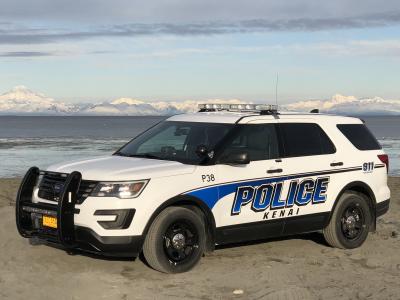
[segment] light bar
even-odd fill
[[[199,109],[212,110],[227,110],[231,107],[230,106],[229,104],[200,104],[198,105]]]
[[[207,111],[218,110],[239,111],[269,111],[274,112],[278,111],[278,106],[276,105],[260,104],[199,104],[198,106],[200,110]]]

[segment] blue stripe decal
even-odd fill
[[[318,172],[298,174],[279,177],[271,178],[264,178],[253,180],[229,183],[225,184],[215,185],[208,187],[201,188],[186,192],[184,195],[189,195],[201,199],[211,210],[219,200],[224,197],[232,193],[235,193],[238,187],[245,186],[257,187],[263,184],[274,183],[288,180],[321,175],[327,175],[337,173],[356,171],[360,170],[360,167],[354,167],[356,168],[339,169],[335,170]]]
[[[277,182],[289,179],[295,177],[283,177],[268,179],[264,179],[252,181],[239,182],[228,184],[224,184],[217,186],[208,187],[186,193],[184,194],[196,197],[200,199],[207,204],[211,210],[219,200],[229,194],[236,192],[237,188],[241,186],[250,186],[254,187],[258,186],[262,184],[271,183]]]

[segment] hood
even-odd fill
[[[121,181],[145,179],[186,174],[193,173],[196,167],[192,165],[186,165],[178,162],[143,158],[138,158],[118,156],[108,156],[104,157],[100,157],[52,165],[47,169],[48,171],[64,173],[70,173],[74,171],[78,171],[82,174],[82,178],[86,180],[105,181]]]

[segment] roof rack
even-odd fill
[[[258,104],[198,104],[199,112],[212,112],[221,111],[244,112],[252,112],[259,113],[262,115],[274,115],[278,114],[278,105]]]

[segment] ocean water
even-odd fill
[[[4,116],[0,118],[0,177],[21,177],[29,167],[34,165],[40,168],[45,168],[52,164],[64,161],[111,154],[120,147],[145,129],[164,119],[163,117],[51,117]],[[400,117],[364,117],[365,122],[378,139],[390,158],[390,175],[400,175]]]

